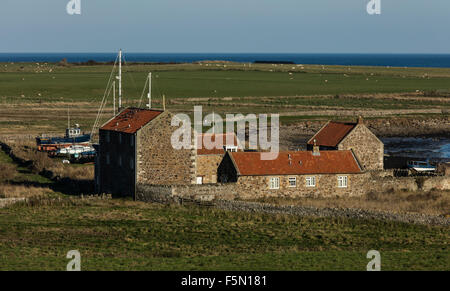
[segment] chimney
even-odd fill
[[[359,116],[357,122],[357,124],[364,124],[364,121],[362,116]]]
[[[320,148],[318,145],[317,147],[316,140],[317,139],[314,139],[313,154],[313,156],[320,156]]]

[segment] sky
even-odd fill
[[[450,53],[450,0],[381,0],[381,15],[368,15],[366,7],[370,0],[81,0],[81,15],[69,15],[66,11],[67,0],[0,0],[0,52],[114,52],[121,48],[128,52],[193,53],[380,53]]]

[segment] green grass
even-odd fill
[[[450,79],[446,77],[423,78],[421,74],[410,71],[391,73],[386,68],[380,69],[367,68],[365,72],[361,67],[351,73],[347,71],[345,76],[342,69],[333,68],[328,70],[306,69],[301,71],[295,70],[292,76],[288,74],[289,67],[285,68],[277,67],[271,73],[267,67],[248,71],[217,68],[207,69],[198,65],[181,65],[164,67],[158,66],[131,65],[125,69],[124,78],[124,96],[131,100],[138,99],[141,95],[147,73],[154,70],[154,82],[153,92],[155,97],[164,94],[169,98],[200,97],[227,97],[321,95],[374,93],[413,92],[417,90],[433,90],[450,91]],[[56,67],[51,73],[47,67],[42,73],[29,70],[22,71],[12,68],[0,72],[0,81],[1,95],[3,102],[14,103],[29,102],[80,101],[99,101],[103,95],[112,66],[104,66],[62,68]],[[373,70],[376,74],[370,75]]]
[[[29,168],[22,166],[16,164],[9,155],[7,155],[4,151],[0,149],[0,164],[4,163],[14,165],[17,172],[17,174],[11,182],[19,184],[28,184],[32,183],[35,184],[48,185],[53,183],[53,181],[42,176],[38,174],[34,174]]]
[[[433,227],[389,222],[323,218],[301,218],[293,216],[255,214],[189,207],[180,207],[138,203],[117,201],[86,202],[76,206],[43,206],[29,207],[17,205],[6,209],[0,209],[0,270],[64,270],[68,261],[65,256],[69,250],[80,250],[83,270],[365,270],[368,261],[365,256],[370,249],[381,251],[383,270],[449,270],[449,253],[448,249],[449,233],[448,227]]]

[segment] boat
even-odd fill
[[[60,156],[63,155],[79,155],[85,153],[89,153],[94,152],[95,154],[95,149],[91,146],[76,145],[72,145],[70,146],[65,148],[61,148],[56,151],[56,154]]]
[[[78,124],[76,126],[71,128],[67,128],[64,137],[48,137],[44,136],[36,137],[36,141],[37,145],[39,151],[54,151],[76,145],[85,146],[89,145],[91,138],[91,134],[83,134]]]
[[[45,135],[36,137],[36,141],[37,145],[39,151],[54,152],[60,149],[65,148],[76,145],[88,146],[90,143],[92,134],[88,134],[82,133],[80,126],[76,123],[74,127],[71,127],[70,122],[70,107],[68,107],[67,115],[68,119],[66,131],[64,137],[46,137]]]
[[[407,166],[408,168],[417,172],[432,172],[436,171],[436,167],[428,162],[426,161],[409,161]]]

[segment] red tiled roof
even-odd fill
[[[228,133],[224,134],[198,134],[197,137],[197,154],[200,155],[220,155],[225,153],[225,150],[223,148],[225,145],[238,146],[238,142],[237,137],[234,133]],[[216,148],[211,149],[207,149],[205,144],[204,143],[205,139],[203,138],[207,137],[207,140],[211,139],[211,140],[214,144],[216,141],[220,143],[220,149],[217,149],[215,145],[214,147]],[[233,142],[232,144],[227,144],[227,137],[230,137],[228,136],[232,136]]]
[[[319,132],[317,132],[308,142],[309,145],[313,145],[315,139],[318,146],[326,146],[335,147],[355,128],[357,124],[355,123],[328,122]]]
[[[321,151],[319,156],[313,155],[312,151],[300,151],[296,152],[280,152],[277,159],[273,160],[261,160],[261,152],[243,152],[229,153],[237,169],[239,175],[244,176],[284,175],[328,174],[346,174],[361,173],[362,171],[352,152],[350,151]]]
[[[117,131],[131,134],[136,132],[144,126],[162,113],[164,111],[133,108],[127,108],[122,111],[114,118],[108,122],[99,129],[106,130]]]

